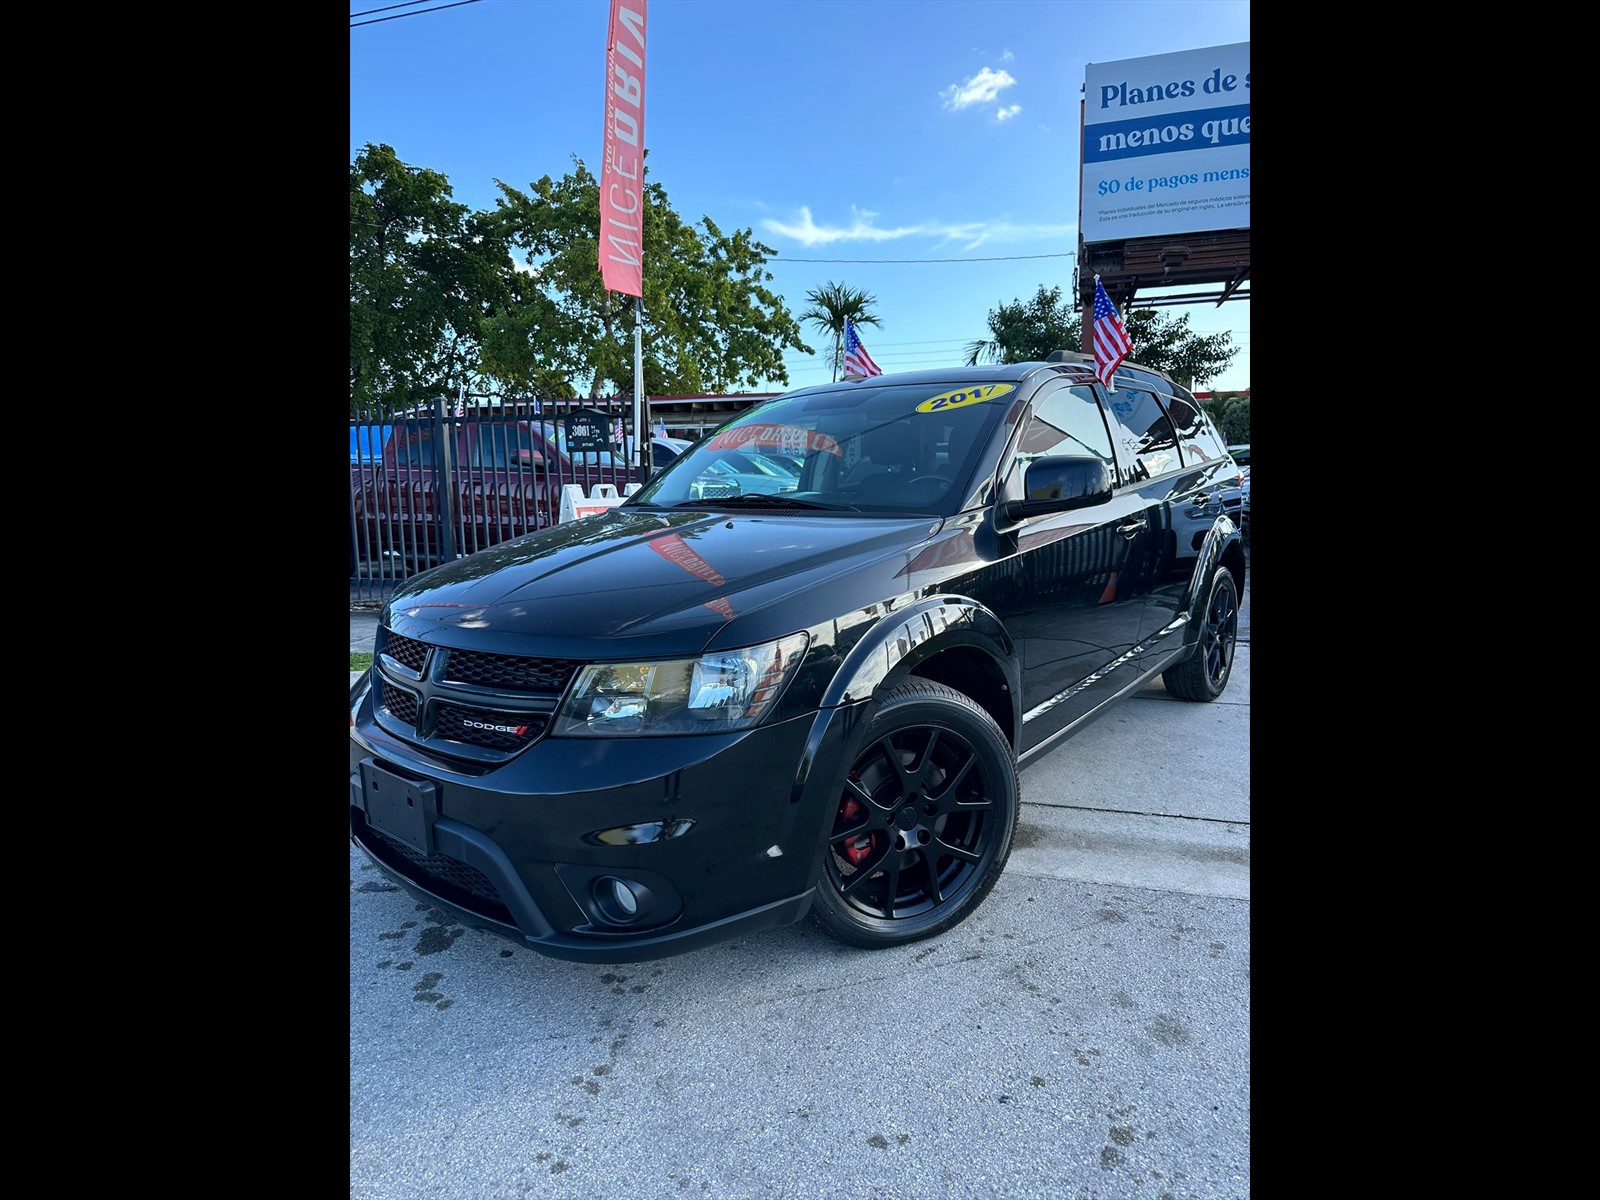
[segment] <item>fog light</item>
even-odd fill
[[[632,923],[648,913],[654,904],[654,898],[649,889],[634,881],[612,876],[601,876],[594,881],[592,892],[595,906],[602,919],[609,924],[622,925]]]
[[[610,882],[613,900],[619,910],[630,918],[637,914],[638,905],[633,893],[626,883],[618,879],[612,878]]]

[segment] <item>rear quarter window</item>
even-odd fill
[[[1180,466],[1177,437],[1173,424],[1154,392],[1125,386],[1109,393],[1109,417],[1114,426],[1112,434],[1117,456],[1119,485],[1132,485],[1176,469]]]
[[[1174,425],[1185,465],[1219,460],[1226,456],[1226,450],[1210,421],[1195,402],[1180,393],[1168,398],[1167,408]]]

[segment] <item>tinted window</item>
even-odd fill
[[[470,466],[497,469],[529,465],[542,461],[531,435],[525,427],[502,424],[483,424],[478,427],[471,443]]]
[[[1110,437],[1100,405],[1090,386],[1058,387],[1036,401],[1032,416],[1018,446],[1018,459],[1025,461],[1048,455],[1095,455],[1105,461],[1114,476],[1115,464]]]
[[[1119,484],[1133,484],[1177,468],[1180,464],[1177,451],[1177,438],[1172,423],[1153,392],[1135,388],[1123,387],[1109,393],[1110,418],[1114,426],[1113,436],[1119,467]]]
[[[409,425],[395,429],[394,448],[397,463],[402,466],[432,467],[434,463],[434,454],[431,428],[417,425]]]
[[[1167,409],[1176,430],[1185,465],[1218,460],[1225,456],[1224,447],[1202,410],[1183,393],[1176,393],[1167,400]]]

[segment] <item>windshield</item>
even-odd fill
[[[974,383],[955,388],[937,384],[864,384],[853,382],[791,394],[754,408],[693,446],[629,500],[628,505],[686,507],[749,504],[750,498],[765,497],[775,507],[952,514],[969,490],[979,450],[986,444],[1016,388],[1014,384]]]

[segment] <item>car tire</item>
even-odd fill
[[[815,924],[831,936],[856,947],[880,950],[941,934],[968,917],[990,891],[1009,857],[1020,806],[1020,783],[1013,749],[991,716],[973,700],[947,686],[925,679],[912,679],[886,694],[867,728],[824,835],[821,870],[811,914]]]
[[[1238,591],[1231,571],[1220,566],[1213,575],[1200,628],[1200,635],[1191,654],[1185,661],[1163,672],[1162,679],[1166,690],[1175,697],[1192,702],[1211,702],[1222,694],[1230,677],[1236,645],[1239,610]]]

